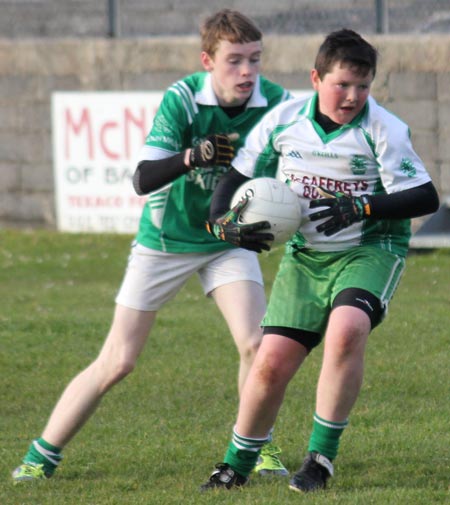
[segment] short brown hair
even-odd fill
[[[371,70],[375,76],[377,64],[377,50],[357,33],[355,31],[347,29],[342,29],[333,32],[328,35],[320,47],[315,62],[315,68],[322,80],[326,73],[331,72],[333,67],[336,63],[340,63],[354,67],[359,75],[366,76]]]
[[[240,12],[228,9],[223,9],[205,19],[200,29],[201,41],[201,48],[212,57],[215,53],[220,40],[226,40],[232,43],[247,43],[262,40],[262,33],[256,25],[248,18]]]

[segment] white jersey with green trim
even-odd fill
[[[153,125],[139,156],[139,160],[155,160],[167,158],[198,144],[208,135],[216,133],[239,133],[239,139],[233,142],[236,151],[242,146],[249,131],[270,108],[291,97],[289,92],[280,86],[260,76],[244,111],[231,119],[219,105],[213,91],[210,73],[202,72],[190,75],[170,86],[165,93],[154,119]],[[208,218],[212,193],[216,186],[220,177],[228,168],[216,166],[211,168],[197,168],[178,178],[164,187],[150,194],[142,213],[137,239],[141,244],[154,249],[175,253],[210,252],[229,248],[233,246],[210,235],[205,228],[205,223]]]
[[[303,215],[300,229],[292,240],[292,244],[321,251],[339,251],[363,244],[371,245],[402,255],[406,255],[410,234],[410,220],[383,220],[369,219],[352,225],[329,237],[316,231],[316,227],[321,221],[311,222],[307,216],[319,209],[309,209],[310,200],[320,198],[318,187],[355,196],[366,194],[392,193],[417,187],[431,180],[421,160],[412,147],[408,126],[370,97],[361,113],[351,122],[328,134],[321,127],[314,119],[318,97],[315,93],[311,98],[292,100],[275,108],[252,130],[244,146],[233,161],[233,166],[246,177],[275,176],[279,165],[278,177],[288,182],[292,188],[300,197]]]

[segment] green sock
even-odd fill
[[[41,464],[43,465],[43,470],[48,476],[53,474],[56,468],[63,457],[61,453],[61,449],[48,443],[44,439],[40,438],[32,442],[23,460],[24,463],[31,463],[36,465]]]
[[[325,456],[329,459],[332,460],[336,458],[338,451],[340,437],[348,423],[348,421],[340,422],[335,422],[327,421],[321,418],[316,414],[314,414],[313,429],[309,442],[308,451],[313,452],[317,452]]]
[[[268,442],[268,438],[258,439],[243,437],[233,431],[233,436],[225,456],[224,462],[229,464],[231,468],[242,476],[247,477],[251,472],[255,466],[263,445]]]

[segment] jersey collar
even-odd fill
[[[195,102],[201,105],[218,106],[217,98],[213,90],[211,74],[206,72],[202,89],[195,93]],[[254,90],[250,98],[247,103],[247,108],[267,107],[268,103],[267,99],[261,92],[261,86],[260,77],[258,74],[256,81]]]
[[[343,125],[339,128],[328,133],[327,134],[316,120],[315,115],[318,99],[318,93],[316,92],[312,97],[308,99],[301,109],[300,114],[302,114],[310,120],[314,129],[324,143],[331,141],[339,136],[347,129],[359,127],[368,110],[368,104],[367,101],[360,113],[349,123]]]
[[[318,99],[318,94],[316,91],[313,96],[307,101],[303,108],[301,112],[305,114],[309,119],[315,122],[315,113],[317,105]],[[360,112],[350,123],[342,125],[338,130],[342,131],[346,129],[354,127],[358,127],[363,119],[367,113],[368,109],[368,103],[371,99],[370,95],[364,106]]]

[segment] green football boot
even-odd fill
[[[23,463],[12,472],[12,477],[15,483],[26,481],[32,481],[43,480],[47,479],[51,476],[44,473],[43,464],[39,464]]]
[[[288,476],[289,472],[282,463],[279,458],[279,454],[281,453],[281,449],[275,445],[271,443],[266,443],[263,447],[257,461],[257,463],[254,469],[254,472],[262,476],[268,476],[272,475],[283,476]]]

